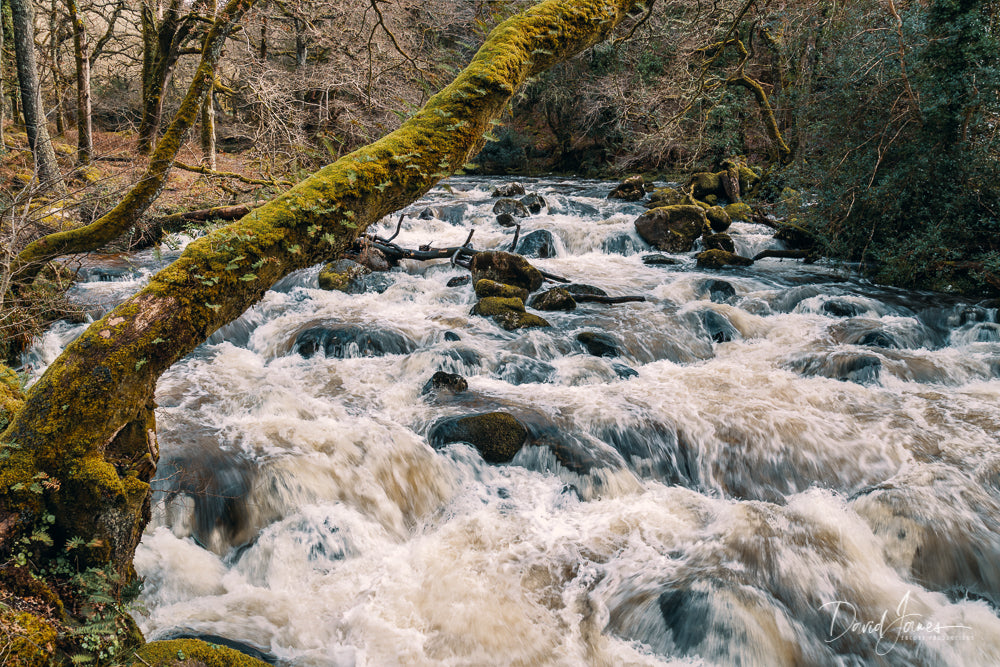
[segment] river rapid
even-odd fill
[[[231,641],[288,667],[369,665],[1000,665],[1000,334],[996,306],[871,286],[838,267],[766,259],[744,269],[704,273],[687,253],[674,265],[646,265],[641,259],[652,252],[633,231],[642,205],[605,199],[613,183],[547,179],[522,181],[547,202],[540,213],[524,219],[521,234],[547,229],[554,237],[553,257],[529,261],[548,272],[619,295],[645,295],[645,303],[581,304],[572,312],[542,313],[553,326],[509,332],[469,312],[476,300],[471,285],[446,286],[467,271],[446,261],[414,262],[357,281],[351,293],[318,289],[318,266],[282,279],[251,309],[165,373],[156,390],[160,460],[154,483],[153,518],[135,557],[145,584],[135,616],[148,640],[189,635]],[[453,178],[407,209],[396,244],[459,246],[473,227],[476,249],[507,248],[514,231],[496,224],[490,192],[500,179]],[[489,465],[466,443],[431,448],[426,435],[439,419],[497,410],[511,413],[529,428],[529,441],[509,464]],[[89,263],[72,295],[98,315],[136,291],[190,239],[178,235],[172,249]],[[310,328],[348,324],[404,341],[407,353],[366,356],[350,344],[336,356],[298,354],[297,335]],[[52,328],[24,360],[38,374],[83,327],[61,323]],[[731,232],[741,255],[779,246],[766,227],[735,222]],[[421,391],[438,369],[464,376],[469,390],[456,395]],[[619,356],[597,358],[575,338],[582,331],[611,336]],[[374,229],[384,237],[395,231],[396,216]]]

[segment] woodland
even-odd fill
[[[450,174],[562,174],[638,182],[643,197],[654,180],[680,184],[674,195],[692,206],[710,197],[745,203],[748,215],[777,229],[804,261],[842,262],[877,283],[992,300],[1000,295],[1000,4],[993,0],[548,0],[540,3],[518,0],[0,0],[0,349],[8,366],[0,367],[0,657],[4,665],[88,664],[185,664],[184,655],[211,665],[259,664],[251,657],[191,640],[146,643],[128,613],[138,585],[131,560],[149,516],[149,481],[157,460],[154,390],[158,376],[259,300],[274,282],[294,271],[343,256],[371,225],[397,212]],[[29,388],[11,368],[47,325],[81,316],[65,298],[78,256],[156,246],[167,232],[209,222],[211,230],[133,297],[93,324]]]

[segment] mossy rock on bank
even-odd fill
[[[540,327],[550,327],[550,323],[540,316],[525,312],[524,304],[521,299],[513,298],[487,297],[480,300],[471,310],[471,314],[490,318],[504,329],[511,331],[523,328]]]
[[[638,201],[645,197],[645,184],[642,176],[637,175],[628,178],[616,187],[609,193],[607,198],[628,201]]]
[[[568,311],[573,310],[577,307],[577,302],[567,290],[562,288],[553,288],[534,296],[529,304],[532,308],[543,311]]]
[[[0,364],[0,432],[5,430],[14,414],[20,409],[24,402],[24,397],[18,376],[13,370],[6,366]]]
[[[773,237],[783,242],[793,249],[805,250],[809,250],[815,247],[816,243],[816,238],[813,233],[795,222],[783,222]]]
[[[536,291],[543,284],[543,277],[540,272],[522,257],[511,253],[496,251],[498,252],[481,252],[474,255],[470,265],[470,271],[475,282],[485,279],[522,288],[530,292]]]
[[[712,269],[719,269],[731,266],[738,267],[749,266],[753,264],[753,260],[725,250],[714,249],[712,250],[707,250],[696,255],[697,265],[698,268]]]
[[[56,643],[58,635],[56,627],[44,619],[29,612],[17,611],[8,607],[0,607],[0,658],[4,667],[44,667],[54,664],[59,664],[55,659]]]
[[[750,221],[752,213],[751,207],[742,201],[737,203],[731,203],[724,207],[725,212],[727,213],[732,221]]]
[[[657,189],[650,195],[650,199],[646,207],[651,209],[659,207],[686,204],[690,203],[686,194],[674,188],[667,187]]]
[[[478,298],[497,297],[508,299],[512,298],[524,301],[528,298],[528,291],[522,288],[502,283],[487,279],[480,279],[475,284],[475,293]]]
[[[709,227],[708,220],[705,213],[700,207],[688,205],[676,205],[655,208],[648,211],[635,220],[634,224],[637,232],[642,239],[659,250],[675,253],[691,251],[694,243]]]
[[[133,667],[270,667],[268,663],[234,649],[195,639],[177,639],[173,640],[150,642],[134,652],[134,659],[126,663]]]
[[[318,278],[319,287],[324,290],[331,291],[346,291],[351,282],[371,272],[369,268],[351,260],[342,259],[326,265],[320,272]]]
[[[712,231],[718,233],[725,232],[731,225],[732,221],[730,217],[723,207],[717,206],[711,206],[705,213]]]
[[[692,174],[685,187],[685,191],[691,191],[695,199],[704,200],[707,196],[712,195],[719,197],[725,197],[725,190],[723,185],[722,178],[727,172],[720,172],[716,173],[708,172],[699,172]]]
[[[724,233],[708,235],[703,237],[702,241],[706,250],[723,250],[731,253],[735,252],[735,245],[731,235]]]
[[[465,442],[475,447],[480,453],[484,460],[490,463],[508,463],[521,449],[527,437],[527,430],[518,420],[508,413],[500,412],[492,412],[468,416],[447,418],[436,423],[431,429],[428,435],[428,440],[433,447],[440,448],[450,443]]]

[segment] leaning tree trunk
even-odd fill
[[[88,49],[86,26],[80,16],[76,0],[65,0],[72,24],[77,85],[77,120],[78,142],[78,163],[82,165],[89,165],[93,154],[91,93],[90,86],[90,59]]]
[[[162,20],[158,20],[149,5],[144,2],[141,11],[141,25],[143,45],[142,78],[142,114],[138,131],[138,147],[141,153],[149,153],[156,142],[156,137],[160,127],[166,86],[175,65],[180,55],[181,46],[190,33],[191,25],[190,17],[179,17],[180,2],[172,2]]]
[[[64,192],[65,188],[45,122],[45,117],[41,100],[37,66],[34,48],[34,13],[31,0],[8,0],[11,10],[15,52],[17,63],[18,78],[21,92],[22,108],[29,145],[33,153],[36,168],[40,182],[45,186],[53,188],[58,192]]]
[[[176,261],[153,277],[147,287],[98,321],[66,349],[27,394],[26,401],[0,439],[17,445],[0,464],[0,544],[10,545],[45,515],[51,516],[56,549],[69,537],[91,540],[80,565],[111,563],[126,574],[148,515],[149,481],[158,452],[152,418],[154,387],[158,377],[221,326],[239,316],[283,276],[341,253],[371,224],[422,196],[438,181],[460,167],[483,146],[483,135],[529,77],[605,38],[640,0],[549,0],[496,27],[469,66],[398,130],[336,161],[237,222],[192,243]]]
[[[229,32],[255,0],[230,0],[218,16],[205,41],[202,58],[188,91],[175,117],[159,142],[141,179],[111,211],[89,225],[48,235],[31,243],[18,255],[11,270],[15,287],[25,285],[35,277],[46,261],[61,255],[92,251],[119,237],[133,225],[156,199],[164,187],[175,158],[197,118],[205,96],[212,90],[215,70]]]

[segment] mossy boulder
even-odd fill
[[[504,412],[493,412],[461,417],[446,418],[436,423],[427,436],[432,447],[439,448],[454,442],[465,442],[475,447],[480,453],[484,460],[490,463],[508,463],[521,449],[527,437],[527,430],[514,416]]]
[[[748,195],[761,181],[761,176],[758,172],[744,164],[739,164],[737,168],[739,175],[740,187],[744,197]]]
[[[713,249],[696,254],[697,268],[714,269],[720,269],[729,266],[737,266],[735,267],[749,266],[753,264],[753,260],[725,250]]]
[[[66,156],[73,156],[77,153],[76,148],[68,144],[58,143],[53,142],[52,145],[54,150],[57,155]]]
[[[642,176],[637,175],[628,178],[613,189],[608,195],[608,199],[618,199],[626,201],[640,201],[645,195],[645,184]]]
[[[735,252],[735,245],[731,236],[725,233],[718,233],[704,236],[702,241],[706,250],[723,250],[731,253]]]
[[[505,252],[481,252],[474,255],[470,265],[470,270],[475,283],[483,279],[487,279],[525,289],[530,293],[538,289],[544,280],[540,272],[521,256]]]
[[[687,195],[674,188],[667,187],[657,189],[651,194],[649,202],[646,204],[647,208],[655,208],[663,206],[670,206],[684,204],[688,204],[689,202]]]
[[[528,208],[518,200],[510,198],[501,198],[494,204],[493,213],[497,215],[508,214],[515,217],[525,218],[530,215]]]
[[[320,272],[318,278],[319,288],[330,291],[346,291],[351,282],[371,272],[369,268],[351,260],[342,259],[326,265]]]
[[[516,182],[512,182],[496,186],[490,195],[493,197],[498,197],[509,198],[525,194],[525,189],[522,183]]]
[[[705,212],[706,217],[713,232],[719,233],[724,232],[731,226],[732,221],[730,217],[723,207],[717,206],[713,206]]]
[[[699,207],[687,205],[677,205],[654,208],[638,217],[634,223],[637,232],[643,240],[660,250],[675,253],[690,251],[694,243],[709,227],[705,212]]]
[[[126,663],[133,667],[269,667],[268,663],[232,648],[195,639],[177,639],[151,642],[135,651],[134,660]]]
[[[685,191],[691,191],[695,199],[704,200],[708,195],[725,196],[725,192],[721,177],[727,172],[720,172],[716,173],[708,172],[693,173],[685,187]]]
[[[0,656],[5,667],[46,667],[56,663],[55,655],[58,632],[55,626],[45,619],[28,612],[15,610],[2,604],[0,608]]]
[[[704,202],[710,207],[716,207],[719,201],[719,197],[713,194],[709,194],[704,197]]]
[[[547,327],[551,324],[540,316],[525,312],[524,304],[521,299],[513,298],[487,297],[480,300],[471,310],[471,314],[490,318],[504,329],[511,331],[523,328],[540,327]]]
[[[20,409],[24,402],[24,397],[18,376],[13,370],[6,366],[0,364],[0,432],[5,430],[14,414]]]
[[[742,202],[732,203],[724,207],[725,212],[729,215],[730,219],[734,221],[748,221],[751,219],[752,211],[751,207],[747,204]]]
[[[73,176],[76,180],[85,184],[93,185],[99,182],[103,177],[100,170],[91,165],[87,165],[78,168],[74,171]]]
[[[576,301],[566,289],[560,288],[553,288],[534,296],[529,304],[532,308],[543,311],[565,311],[574,310],[577,305]]]
[[[498,297],[507,299],[514,298],[524,301],[528,298],[528,290],[487,279],[480,279],[475,284],[475,290],[476,296],[480,298],[493,297]]]

